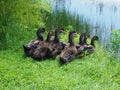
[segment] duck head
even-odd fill
[[[30,56],[31,56],[36,47],[37,46],[26,47],[28,46],[23,45],[23,47],[25,55],[29,57]]]
[[[64,57],[60,57],[60,63],[63,64],[67,62],[70,62],[72,60],[72,56],[69,55],[69,56]]]

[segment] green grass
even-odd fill
[[[8,50],[4,51],[0,51],[0,90],[7,90],[5,89],[14,90],[34,90],[32,89],[39,90],[57,90],[55,89],[62,90],[109,90],[120,90],[120,61],[116,59],[108,53],[98,46],[95,52],[95,53],[85,57],[76,59],[70,63],[66,64],[62,66],[59,65],[59,56],[54,60],[51,59],[42,61],[35,61],[34,59],[27,57],[26,59],[23,54],[24,54],[22,49],[19,49],[21,50],[14,52],[16,51]]]
[[[50,2],[45,0],[15,0],[0,0],[0,7],[1,5],[0,12],[1,12],[0,15],[0,50],[12,49],[16,48],[17,50],[18,48],[19,47],[27,41],[29,41],[26,39],[30,38],[33,39],[31,38],[37,35],[35,34],[33,35],[32,33],[36,31],[39,27],[43,26],[45,27],[43,20],[43,18],[46,18],[44,13],[43,12],[51,13],[51,11]]]

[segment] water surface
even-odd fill
[[[100,38],[101,45],[102,44],[110,43],[111,37],[112,37],[111,32],[111,30],[116,29],[120,29],[120,0],[53,0],[57,2],[59,1],[60,2],[55,4],[58,4],[55,6],[62,8],[60,7],[64,7],[72,13],[76,13],[83,17],[84,20],[88,20],[87,21],[91,26],[90,30],[90,34],[91,36],[98,35]]]

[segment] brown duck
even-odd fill
[[[60,63],[62,64],[67,62],[71,62],[75,56],[77,52],[77,50],[76,46],[73,41],[74,37],[76,37],[76,32],[74,31],[70,31],[69,34],[69,42],[68,40],[69,44],[70,45],[65,46],[65,47],[61,53],[60,56]]]
[[[30,41],[28,45],[24,46],[26,45],[23,45],[24,52],[26,56],[31,56],[36,48],[37,48],[38,44],[43,41],[43,35],[42,37],[41,33],[45,32],[45,28],[39,28],[36,33],[37,35],[37,39]]]
[[[28,45],[28,47],[31,47],[36,45],[44,40],[42,35],[40,34],[46,31],[45,28],[39,28],[36,33],[37,39],[31,41]]]
[[[87,43],[87,38],[89,38],[91,36],[85,33],[82,33],[80,36],[79,41],[79,45],[81,46],[78,47],[76,56],[79,57],[79,58],[84,56],[84,47]]]
[[[60,43],[60,37],[59,39],[60,33],[64,32],[64,29],[62,28],[57,28],[55,31],[55,37],[53,41],[51,41],[50,45],[49,43],[49,48],[52,52],[51,55],[54,59],[58,54],[60,54],[63,49],[65,46],[61,41]]]
[[[44,59],[52,57],[51,56],[52,51],[50,50],[49,45],[51,42],[51,36],[55,35],[54,34],[53,32],[49,32],[45,41],[42,42],[42,46],[40,43],[33,53],[32,57],[39,60]]]
[[[94,42],[97,40],[98,42],[99,38],[98,36],[93,36],[93,38],[91,40],[91,44],[88,44],[84,45],[84,51],[87,51],[89,55],[90,54],[93,53],[95,48],[95,46]]]

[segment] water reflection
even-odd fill
[[[54,3],[53,9],[55,10],[55,9],[63,11],[63,15],[64,14],[62,17],[62,13],[59,13],[57,12],[59,18],[56,18],[56,22],[58,21],[58,25],[60,21],[63,24],[61,24],[62,26],[71,25],[75,27],[73,28],[79,32],[85,32],[90,33],[91,37],[95,35],[96,35],[100,37],[100,41],[101,45],[104,45],[108,51],[118,53],[118,57],[120,58],[120,54],[119,56],[120,50],[120,45],[117,46],[119,47],[115,49],[118,49],[113,51],[112,49],[111,49],[114,45],[110,43],[112,39],[112,37],[111,33],[113,29],[116,30],[116,29],[120,30],[120,1],[118,0],[52,0]],[[74,14],[76,18],[76,14],[77,16],[77,17],[74,22],[74,20],[68,20],[71,19],[74,17]],[[69,18],[69,15],[67,15],[71,13],[73,13],[73,14],[72,18]],[[61,21],[58,20],[60,18]],[[66,17],[66,18],[64,17],[65,15]],[[65,13],[64,11],[65,9]],[[77,24],[76,22],[77,20]]]
[[[120,3],[117,2],[119,1],[109,0],[111,1],[105,0],[100,0],[102,1],[98,0],[54,0],[55,3],[56,1],[56,8],[64,8],[69,11],[73,13],[77,13],[84,18],[83,19],[83,20],[87,20],[87,22],[91,25],[90,30],[90,32],[91,36],[96,35],[98,35],[101,39],[101,44],[105,44],[110,42],[111,38],[111,30],[114,29],[120,29]]]
[[[101,44],[109,43],[111,39],[111,30],[114,29],[120,29],[120,4],[115,2],[114,0],[112,1],[114,2],[110,2],[107,0],[100,0],[102,1],[98,0],[73,0],[66,1],[68,0],[62,0],[67,2],[62,2],[65,4],[65,8],[71,12],[77,13],[81,16],[83,16],[84,20],[88,20],[86,21],[91,25],[91,29],[90,33],[93,37],[93,35],[98,35],[101,39]],[[70,3],[69,1],[70,1],[72,2]]]
[[[98,9],[100,15],[103,11],[104,6],[103,2],[101,2],[98,4]]]

